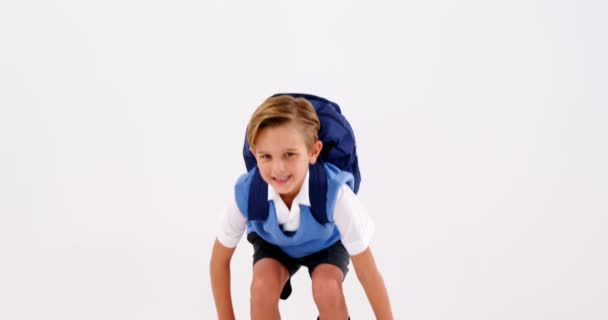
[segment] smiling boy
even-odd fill
[[[312,280],[313,297],[321,319],[349,319],[342,286],[351,258],[358,278],[364,289],[377,319],[393,319],[388,295],[381,276],[377,268],[369,245],[374,228],[373,223],[353,191],[353,175],[319,159],[323,144],[318,137],[320,121],[314,108],[306,99],[283,95],[270,98],[257,108],[250,120],[247,131],[247,139],[258,166],[240,177],[235,186],[235,196],[232,204],[222,217],[219,231],[213,247],[210,268],[212,286],[218,319],[234,319],[230,287],[230,262],[235,249],[243,233],[247,230],[247,239],[253,246],[253,278],[251,284],[251,320],[280,319],[278,304],[279,299],[287,299],[291,291],[290,277],[302,266],[307,267]],[[258,215],[252,214],[255,208],[251,208],[250,191],[254,183],[267,183],[268,212]],[[327,216],[319,216],[311,205],[311,198],[319,193],[313,182],[319,175],[327,180],[325,194],[327,202]]]

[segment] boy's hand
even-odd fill
[[[377,319],[384,320],[392,320],[393,316],[387,291],[380,273],[377,268],[370,248],[369,247],[361,253],[351,257],[358,278],[364,289]]]
[[[230,261],[236,248],[229,248],[224,246],[217,240],[215,240],[210,263],[210,274],[212,287],[218,318],[220,320],[233,320],[235,319],[231,297],[230,284]]]

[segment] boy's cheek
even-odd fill
[[[269,183],[269,178],[267,173],[265,169],[265,168],[258,166],[258,169],[263,180],[267,183]]]

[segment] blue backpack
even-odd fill
[[[350,172],[354,178],[354,193],[358,192],[361,179],[358,163],[354,133],[349,123],[342,114],[339,106],[335,103],[317,96],[297,93],[289,93],[285,94],[276,94],[272,96],[287,95],[297,98],[306,98],[314,107],[321,123],[320,130],[318,135],[323,144],[321,154],[316,163],[310,166],[309,173],[309,184],[311,207],[311,211],[314,217],[321,225],[328,222],[326,209],[327,177],[323,164],[327,162],[336,166],[343,171]],[[267,218],[269,208],[268,199],[268,186],[259,173],[259,170],[255,170],[252,180],[248,200],[248,220],[263,220]],[[254,156],[249,150],[249,145],[246,138],[243,149],[243,155],[247,170],[250,171],[258,166]]]

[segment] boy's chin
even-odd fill
[[[285,195],[291,193],[292,190],[291,189],[289,186],[282,185],[278,185],[274,184],[272,185],[276,192],[280,195]]]
[[[284,184],[279,184],[277,183],[273,180],[267,181],[269,180],[264,180],[268,185],[269,186],[273,188],[277,193],[281,195],[285,193],[288,193],[290,189],[289,184],[290,183]]]
[[[273,184],[272,186],[277,193],[282,196],[284,196],[289,195],[294,193],[294,188],[292,184],[292,182],[289,182],[285,185],[281,185]]]

